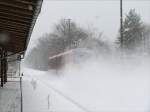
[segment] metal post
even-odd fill
[[[64,19],[68,27],[67,31],[68,30],[67,32],[69,38],[70,37],[71,25],[71,19]]]
[[[2,60],[3,56],[3,47],[1,47],[1,55],[0,53],[1,57],[1,60],[2,58],[1,63],[1,68],[0,66],[1,70],[1,87],[3,87],[3,81],[4,83],[3,77],[4,79],[3,72],[3,68],[4,70],[3,63],[3,58]]]
[[[21,107],[20,108],[21,110],[19,111],[23,112],[23,100],[22,87],[22,78],[23,74],[21,74],[21,56],[18,57],[19,66],[19,70],[20,84],[20,97],[21,95],[20,102],[21,102],[20,105]]]
[[[143,33],[142,31],[143,42],[143,46],[144,50],[143,50],[145,54],[146,50],[146,38]]]
[[[68,35],[70,39],[70,34],[71,28],[70,30],[71,26],[71,19],[68,19],[68,26],[69,30],[68,28]]]
[[[8,68],[7,63],[7,57],[6,59],[7,55],[7,51],[5,49],[4,54],[4,83],[8,82],[7,81],[7,66]]]
[[[68,38],[70,43],[72,44],[71,39],[71,34],[70,36],[71,32],[71,19],[67,19],[68,25]]]
[[[20,102],[21,106],[21,112],[23,112],[23,100],[22,87],[22,76],[20,76],[20,90],[21,94],[20,92],[21,96],[21,100],[20,98],[21,104]]]
[[[122,0],[120,0],[120,31],[121,43],[121,48],[123,48],[123,11]]]

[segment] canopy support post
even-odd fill
[[[8,70],[7,58],[6,59],[7,55],[7,51],[5,49],[4,54],[4,83],[8,82],[7,81],[7,68]]]
[[[1,76],[1,87],[3,87],[4,83],[4,76],[3,71],[4,67],[3,64],[4,66],[3,62],[4,54],[3,56],[4,52],[4,51],[3,47],[1,47],[1,51],[0,55],[1,59],[1,64],[0,68]]]

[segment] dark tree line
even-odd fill
[[[102,53],[107,52],[109,49],[108,45],[99,39],[93,36],[95,34],[90,31],[88,31],[78,26],[77,25],[75,22],[70,22],[63,20],[62,20],[57,24],[56,24],[52,33],[46,34],[41,37],[38,41],[38,45],[32,49],[30,51],[26,57],[26,61],[25,61],[28,66],[35,69],[45,70],[50,69],[58,69],[62,67],[64,63],[63,58],[63,56],[58,58],[52,59],[54,60],[49,60],[49,57],[56,55],[63,52],[67,51],[71,49],[80,48],[85,48],[95,50]],[[101,36],[103,35],[98,35]]]
[[[26,61],[25,61],[28,66],[35,69],[45,70],[52,69],[60,69],[64,64],[64,58],[63,56],[56,58],[52,60],[49,60],[49,57],[51,57],[60,53],[67,51],[71,49],[84,48],[94,51],[93,55],[97,55],[107,57],[105,56],[110,56],[110,55],[113,51],[112,52],[113,45],[111,46],[106,42],[101,39],[102,35],[101,31],[98,36],[92,31],[79,27],[75,22],[67,21],[62,19],[59,23],[54,26],[54,28],[52,32],[44,35],[38,40],[38,43],[36,47],[32,48],[26,57]],[[132,54],[136,52],[145,53],[150,53],[150,25],[147,24],[142,21],[141,16],[137,13],[136,13],[135,9],[131,9],[128,14],[127,13],[123,22],[123,48],[121,48],[121,38],[119,35],[117,39],[117,44],[121,50],[125,51],[129,54]]]

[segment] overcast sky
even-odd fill
[[[67,1],[61,0],[44,0],[43,3],[42,9],[37,21],[31,38],[30,46],[35,44],[35,40],[36,40],[45,33],[51,32],[54,25],[56,23],[61,19],[64,18],[68,19],[69,17],[73,21],[77,23],[81,26],[87,28],[87,27],[91,27],[91,29],[96,28],[98,32],[103,32],[104,36],[111,41],[115,40],[118,33],[119,26],[120,22],[119,15],[120,17],[120,4],[119,0],[70,0],[65,0]],[[137,13],[141,15],[143,21],[150,24],[150,0],[123,0],[123,10],[124,16],[131,8],[135,8]]]

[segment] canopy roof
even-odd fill
[[[8,52],[17,53],[25,51],[27,47],[31,34],[36,21],[41,9],[41,7],[43,0],[0,0],[0,33],[4,32],[8,34],[10,38],[10,40],[6,46],[5,44],[5,48]]]

